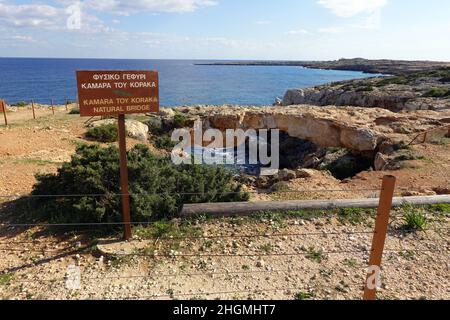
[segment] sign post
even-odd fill
[[[4,100],[0,100],[0,111],[2,111],[4,115],[4,118],[5,126],[8,126],[8,122],[6,112],[6,104]]]
[[[32,100],[31,102],[32,108],[33,118],[35,121],[36,117],[35,112],[34,100]]]
[[[51,100],[51,106],[52,114],[55,115],[54,104],[53,97]]]
[[[81,116],[91,117],[96,116],[118,116],[118,128],[120,163],[120,179],[122,210],[124,229],[124,239],[128,240],[132,237],[130,207],[130,201],[127,164],[126,149],[126,129],[125,114],[133,114],[159,112],[159,87],[158,72],[154,71],[77,71],[78,102]]]

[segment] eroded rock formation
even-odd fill
[[[438,112],[427,111],[422,113],[406,114],[394,113],[384,109],[376,108],[371,109],[352,107],[338,107],[334,106],[318,107],[303,105],[284,107],[239,107],[235,106],[184,108],[177,108],[178,112],[185,113],[188,117],[202,118],[204,128],[216,128],[224,131],[228,129],[279,129],[287,133],[292,137],[310,141],[321,147],[340,147],[359,152],[375,152],[382,146],[387,150],[390,141],[408,140],[409,136],[441,125],[441,120],[444,116]]]

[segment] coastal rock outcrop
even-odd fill
[[[286,106],[300,104],[309,104],[321,106],[329,105],[346,106],[357,106],[369,108],[382,108],[397,112],[404,110],[408,111],[425,110],[441,110],[450,109],[450,68],[393,77],[377,77],[339,82],[329,84],[310,88],[288,90],[285,94],[282,104]]]

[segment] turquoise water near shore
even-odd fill
[[[299,67],[277,66],[214,66],[196,65],[196,63],[211,63],[220,61],[190,60],[122,60],[100,59],[48,59],[26,58],[0,58],[0,99],[4,99],[10,104],[33,99],[40,103],[48,103],[53,98],[56,103],[63,103],[65,98],[76,100],[76,87],[75,70],[157,70],[160,74],[160,98],[162,106],[172,106],[202,104],[220,105],[225,104],[254,105],[271,105],[277,96],[282,97],[287,89],[308,87],[337,81],[362,78],[371,76],[360,72],[306,69]]]

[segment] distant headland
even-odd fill
[[[201,65],[244,66],[296,66],[308,68],[332,70],[358,71],[366,73],[379,74],[404,75],[424,71],[429,71],[444,67],[450,67],[450,62],[419,61],[393,60],[384,59],[380,60],[371,60],[360,58],[355,58],[353,59],[342,59],[331,61],[254,61],[235,61],[225,62],[203,63],[199,63],[195,65]]]

